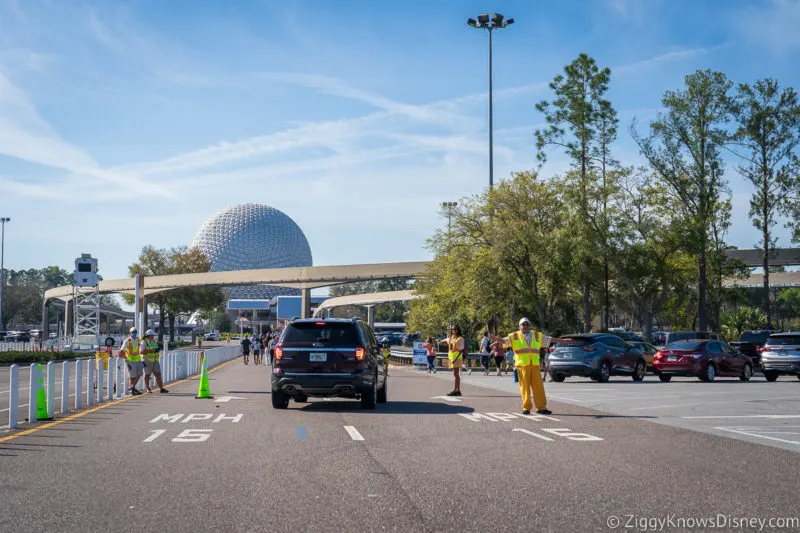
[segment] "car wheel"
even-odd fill
[[[298,403],[305,403],[308,401],[308,397],[304,395],[298,394],[293,397],[294,401]]]
[[[361,405],[362,409],[375,409],[377,401],[377,374],[376,372],[370,391],[361,394]]]
[[[713,382],[716,376],[716,370],[714,364],[708,364],[705,369],[704,373],[699,379],[705,382]]]
[[[646,366],[645,362],[640,360],[636,364],[632,377],[633,381],[639,382],[644,380],[646,372]]]
[[[389,378],[385,377],[383,383],[383,387],[377,391],[377,403],[386,403],[388,400],[388,379]]]
[[[778,378],[779,375],[777,373],[773,372],[764,371],[764,375],[765,379],[769,382],[775,382]]]
[[[671,375],[659,374],[658,375],[659,379],[663,382],[667,382],[671,381],[672,377]]]
[[[287,409],[289,404],[289,396],[281,391],[273,391],[271,395],[273,408],[278,409]]]
[[[746,364],[743,369],[742,373],[739,378],[742,381],[748,381],[751,379],[752,375],[752,369],[751,365],[747,364]]]
[[[563,374],[554,373],[550,373],[550,376],[553,382],[562,382],[565,380],[566,376]]]
[[[603,383],[608,382],[610,375],[610,366],[607,361],[603,361],[601,364],[598,375],[598,382]]]

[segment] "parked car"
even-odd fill
[[[632,347],[639,350],[642,354],[645,360],[647,365],[647,369],[651,371],[653,370],[653,359],[655,354],[658,350],[656,347],[649,343],[642,341],[628,341],[628,344]]]
[[[749,381],[752,375],[753,365],[750,358],[738,352],[727,343],[721,340],[693,339],[674,342],[655,354],[653,363],[656,373],[661,381],[666,382],[670,381],[673,376],[687,376],[698,377],[701,381],[712,382],[717,376],[724,377],[738,377],[743,381]]]
[[[563,341],[557,343],[554,350],[548,354],[548,362],[549,374],[554,381],[562,383],[567,376],[587,376],[599,382],[607,382],[612,375],[631,376],[635,382],[644,379],[647,367],[645,358],[639,350],[629,345],[618,336],[610,334],[592,333],[586,334],[562,336]]]
[[[219,341],[219,337],[218,333],[214,332],[209,332],[211,333],[206,333],[203,337],[204,342],[205,341]]]
[[[778,333],[778,331],[768,330],[754,330],[742,332],[738,341],[728,343],[733,347],[749,357],[753,363],[754,367],[760,364],[761,349],[765,344],[768,338],[774,333]]]
[[[719,333],[694,331],[679,331],[677,332],[669,332],[665,333],[663,346],[668,346],[675,342],[683,340],[696,340],[711,339],[720,340],[721,336]]]
[[[761,367],[767,381],[773,382],[777,380],[780,374],[795,374],[800,380],[800,332],[787,332],[785,333],[774,333],[769,336],[761,352]]]
[[[290,399],[300,403],[306,402],[309,397],[338,397],[360,399],[362,408],[374,409],[377,403],[385,403],[388,398],[388,380],[378,341],[369,325],[357,319],[296,319],[287,325],[276,347],[271,380],[272,404],[275,409],[287,409]]]

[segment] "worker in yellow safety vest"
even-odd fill
[[[130,393],[133,395],[143,394],[136,389],[136,385],[143,372],[143,365],[140,354],[140,346],[137,337],[137,331],[135,327],[131,327],[129,332],[129,336],[124,340],[118,352],[119,356],[125,359],[129,371],[130,385]]]
[[[154,338],[155,334],[154,330],[150,329],[145,332],[145,339],[140,348],[140,353],[144,361],[144,367],[145,377],[144,381],[146,389],[149,393],[153,392],[150,386],[150,381],[151,375],[155,375],[156,381],[162,394],[169,392],[163,385],[159,360],[159,347]]]
[[[461,396],[460,383],[461,385],[460,373],[465,357],[466,352],[465,347],[465,341],[458,325],[452,325],[449,337],[438,342],[441,344],[446,343],[448,346],[448,357],[450,365],[454,375],[454,389],[446,396]]]
[[[520,330],[513,333],[502,339],[506,344],[510,344],[514,353],[514,364],[517,371],[522,400],[523,414],[529,414],[534,403],[539,414],[550,415],[551,411],[547,409],[545,392],[540,370],[540,350],[542,346],[543,336],[541,332],[531,331],[529,318],[522,318],[519,322]],[[500,339],[496,335],[492,335],[493,340]],[[531,399],[531,388],[533,392],[533,403]]]
[[[388,377],[389,371],[390,347],[390,343],[389,339],[384,337],[381,341],[381,352],[384,358],[385,369],[385,373]]]

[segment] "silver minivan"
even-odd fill
[[[786,332],[771,334],[762,349],[760,363],[763,373],[767,381],[774,382],[782,374],[796,375],[800,380],[800,332]]]

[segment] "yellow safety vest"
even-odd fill
[[[141,358],[139,352],[139,345],[138,341],[128,337],[127,339],[126,352],[127,360],[130,362],[140,362]]]
[[[524,335],[520,330],[509,335],[515,359],[515,366],[527,366],[531,365],[538,366],[540,363],[540,352],[542,340],[542,336],[541,332],[532,332],[532,338],[530,346],[525,340]]]
[[[144,359],[151,362],[159,361],[159,355],[157,350],[155,353],[148,353],[144,355]],[[145,344],[145,348],[151,350],[153,349],[158,350],[158,343],[155,341],[151,341],[146,338],[144,342]]]
[[[390,349],[388,348],[382,348],[382,352],[383,356],[385,359],[389,359],[390,357]]]
[[[459,358],[460,354],[460,351],[458,347],[463,337],[450,337],[448,340],[448,344],[449,348],[448,355],[449,360],[452,362]]]

